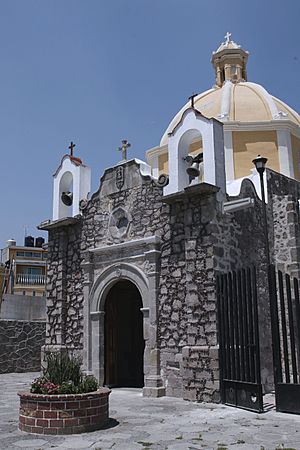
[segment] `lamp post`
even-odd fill
[[[278,315],[278,310],[276,294],[276,281],[275,268],[271,265],[270,250],[268,235],[268,226],[264,184],[263,175],[265,171],[267,160],[268,159],[259,155],[252,161],[260,177],[261,194],[262,200],[263,223],[265,238],[265,243],[267,266],[269,298],[271,323],[272,345],[274,376],[274,383],[276,387],[278,382],[282,381],[281,365],[280,346]],[[277,391],[275,388],[275,396],[277,401]],[[276,410],[278,410],[277,406],[278,404],[276,400]]]
[[[258,173],[259,173],[260,179],[261,192],[262,200],[263,222],[265,238],[266,255],[268,268],[269,267],[271,262],[270,259],[270,252],[268,234],[268,226],[267,215],[265,197],[265,193],[263,175],[265,171],[267,160],[268,159],[259,155],[252,161],[255,166]]]

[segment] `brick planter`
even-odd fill
[[[58,435],[80,433],[97,430],[104,426],[107,422],[109,418],[109,395],[111,391],[105,387],[91,393],[52,395],[34,394],[26,392],[17,393],[20,397],[19,429],[26,432],[32,433]]]

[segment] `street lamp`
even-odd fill
[[[269,299],[271,322],[272,344],[274,375],[274,382],[275,386],[282,381],[280,347],[280,342],[278,318],[278,310],[276,294],[276,281],[275,268],[271,265],[268,232],[268,227],[266,205],[263,175],[265,171],[267,160],[268,159],[259,155],[252,161],[260,177],[263,216],[265,240],[265,244],[267,264]],[[277,391],[275,388],[276,404],[276,410],[278,410]]]
[[[268,234],[268,226],[267,215],[265,197],[265,193],[263,175],[265,171],[267,160],[268,159],[259,155],[251,162],[253,162],[260,177],[260,184],[261,188],[262,204],[263,216],[265,240],[265,241],[267,264],[269,268],[271,262],[270,259],[270,252]]]

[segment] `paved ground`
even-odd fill
[[[177,399],[165,397],[160,399],[153,399],[143,398],[139,389],[115,389],[110,396],[110,407],[111,427],[100,431],[64,437],[33,435],[18,431],[18,415],[19,399],[16,394],[18,390],[25,390],[36,374],[28,373],[26,374],[10,374],[0,375],[0,449],[9,449],[16,450],[25,449],[38,450],[43,449],[64,450],[68,449],[121,450],[256,450],[294,449],[300,450],[300,416],[288,414],[277,413],[270,407],[268,412],[260,415],[222,405],[204,404],[196,404]]]

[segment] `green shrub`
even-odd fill
[[[84,375],[81,369],[81,358],[70,356],[66,353],[51,353],[46,356],[46,366],[43,370],[43,376],[34,380],[31,386],[31,393],[48,394],[73,394],[91,392],[96,391],[99,387],[97,379],[92,375]]]
[[[74,356],[70,356],[65,352],[63,353],[50,353],[46,355],[46,368],[42,370],[45,377],[54,384],[61,385],[62,383],[72,381],[74,384],[76,386],[80,384],[82,377],[81,362],[82,362],[80,358]]]
[[[85,375],[82,380],[80,387],[81,387],[81,392],[83,393],[88,392],[92,392],[97,390],[99,386],[97,379],[92,375]]]

